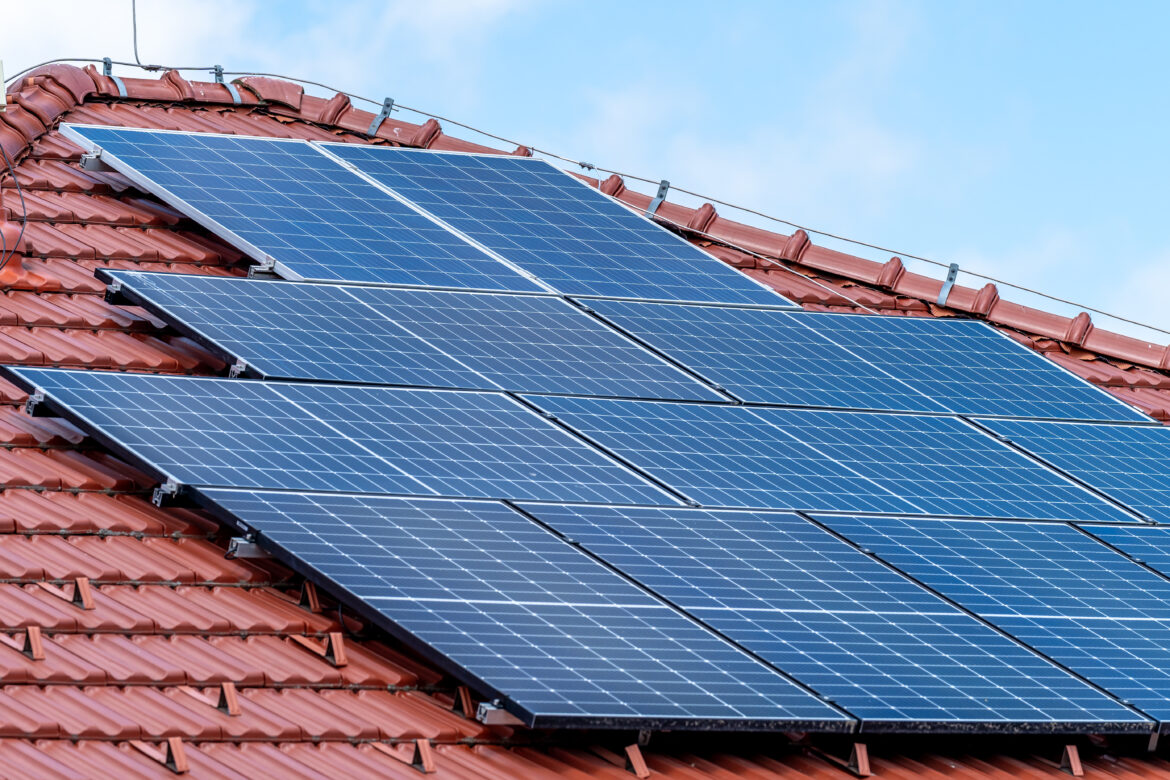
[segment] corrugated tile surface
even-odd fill
[[[328,602],[316,614],[299,605],[301,582],[276,564],[227,559],[215,523],[195,512],[149,504],[150,479],[95,447],[68,423],[20,413],[23,393],[0,381],[0,766],[5,777],[169,777],[184,764],[194,777],[415,777],[416,740],[427,740],[437,778],[629,778],[624,750],[634,735],[556,734],[482,726],[453,705],[461,700],[451,680],[374,635]],[[95,69],[56,65],[40,69],[10,88],[10,109],[0,116],[0,143],[14,160],[25,202],[23,210],[11,176],[0,187],[0,232],[17,253],[0,275],[0,362],[173,373],[216,374],[227,368],[199,346],[168,331],[141,310],[105,304],[97,267],[243,276],[244,256],[116,174],[81,170],[78,150],[53,129],[61,121],[367,143],[371,113],[354,108],[346,97],[316,98],[287,82],[264,78],[241,79],[239,106],[223,85],[186,80],[178,74],[124,79],[127,97]],[[694,210],[665,202],[658,215],[682,227],[717,256],[816,311],[849,311],[861,306],[902,316],[978,316],[1162,421],[1170,418],[1170,355],[1164,347],[1096,330],[1087,316],[1067,319],[1002,301],[994,287],[953,289],[946,308],[934,304],[941,282],[907,272],[896,257],[883,265],[815,246],[803,233],[780,235],[726,220],[709,205]],[[774,735],[722,745],[718,737],[654,742],[641,749],[651,776],[677,778],[824,778],[849,776],[826,752]],[[913,753],[870,737],[872,767],[880,777],[1059,776],[1059,750],[1003,752],[996,742],[971,741],[978,753],[937,753],[923,737]],[[1084,743],[1087,777],[1170,777],[1170,764],[1130,748]],[[389,118],[380,125],[375,142],[464,151],[497,151],[446,135],[435,120],[416,125]],[[348,664],[338,668],[313,651],[313,640],[344,631]],[[600,186],[626,202],[643,208],[649,199],[613,177]],[[38,634],[43,659],[21,651]],[[237,715],[220,702],[232,685]]]

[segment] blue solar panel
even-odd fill
[[[438,347],[390,321],[350,295],[348,286],[318,285],[176,274],[102,271],[99,276],[117,283],[132,302],[145,307],[231,358],[245,361],[252,374],[264,378],[298,378],[334,381],[494,390],[493,382],[445,354]]]
[[[700,504],[710,506],[813,509],[885,512],[915,512],[915,506],[764,422],[746,407],[594,399],[545,396],[527,398],[530,402],[551,413],[581,433]]]
[[[450,293],[397,289],[349,288],[353,296],[491,380],[501,388],[512,391],[695,400],[723,400],[719,394],[564,301],[551,297],[478,293]]]
[[[1147,416],[982,323],[974,320],[854,315],[808,314],[799,319],[807,326],[956,413],[1086,420],[1151,421]]]
[[[786,299],[657,225],[540,159],[493,155],[470,155],[344,144],[322,144],[324,148],[459,231],[568,295],[792,306]]]
[[[273,384],[248,381],[24,368],[10,370],[10,376],[28,388],[38,388],[85,430],[98,433],[179,483],[196,485],[421,494],[435,493],[374,453],[356,447],[353,441],[321,424],[312,413],[281,397]]]
[[[1170,527],[1160,526],[1104,525],[1083,524],[1081,527],[1112,545],[1131,557],[1144,563],[1170,578]]]
[[[259,533],[262,544],[272,544],[372,612],[375,619],[446,660],[467,682],[487,684],[531,725],[544,726],[658,722],[722,729],[800,720],[843,729],[851,721],[814,696],[685,617],[531,521],[500,504],[415,499],[212,490],[202,493]]]
[[[670,496],[503,394],[299,384],[284,384],[279,389],[281,396],[310,409],[317,418],[425,483],[445,496],[615,503],[675,503]]]
[[[805,315],[775,310],[596,300],[588,304],[609,321],[707,379],[722,386],[744,401],[818,407],[944,412],[948,409],[803,324],[829,315]]]
[[[502,394],[168,377],[44,369],[8,369],[10,376],[27,388],[38,388],[86,429],[99,431],[112,442],[181,483],[195,485],[474,497],[664,504],[673,500],[666,494]]]
[[[1068,520],[1130,520],[1134,518],[1058,474],[1034,462],[959,419],[949,417],[768,408],[753,409],[758,416],[826,456],[910,502],[925,514]]]
[[[1170,522],[1170,429],[1160,426],[1111,425],[1003,420],[981,420],[986,427],[1065,472],[1154,520]],[[1097,518],[1083,517],[1079,520],[1092,520]]]
[[[482,289],[533,291],[542,289],[505,265],[324,155],[304,141],[106,127],[64,126],[67,135],[87,148],[100,147],[103,160],[157,196],[261,261],[271,256],[285,274],[298,278]]]
[[[268,282],[241,279],[103,270],[98,276],[118,284],[122,295],[249,366],[260,377],[436,387],[700,400],[721,400],[719,394],[559,298],[540,296]]]
[[[706,624],[868,721],[1064,722],[1138,719],[1123,706],[806,520],[789,513],[569,506],[528,504],[523,509]]]
[[[1170,583],[1067,524],[844,517],[819,518],[843,535],[1040,651],[1158,719],[1170,717]]]

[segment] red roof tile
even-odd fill
[[[297,579],[275,563],[225,559],[215,523],[191,510],[157,508],[148,502],[150,479],[86,442],[81,433],[63,421],[25,416],[15,408],[24,394],[0,381],[0,471],[0,763],[8,776],[168,778],[166,738],[196,777],[414,777],[415,739],[434,741],[431,757],[439,777],[628,777],[622,744],[592,745],[580,735],[485,727],[451,708],[458,697],[452,681],[391,643],[385,644],[330,606],[316,614],[297,604]],[[3,180],[0,232],[15,247],[20,215],[28,219],[17,257],[0,274],[0,362],[210,374],[226,370],[222,362],[137,309],[108,305],[92,272],[100,267],[242,276],[244,256],[116,174],[83,171],[78,149],[54,131],[59,121],[360,142],[374,117],[341,95],[321,99],[284,80],[250,77],[239,80],[240,106],[223,85],[188,81],[177,74],[123,80],[127,96],[93,68],[52,65],[30,74],[9,90],[10,108],[0,116],[0,144],[14,160],[27,211],[22,211],[12,178]],[[909,273],[898,259],[877,263],[817,246],[801,230],[788,236],[733,222],[707,204],[695,210],[666,202],[658,216],[683,227],[708,250],[813,310],[854,311],[860,306],[893,315],[982,317],[1060,364],[1164,421],[1170,418],[1170,355],[1164,347],[1096,329],[1087,317],[1069,319],[1000,300],[996,288],[953,288],[945,308],[935,304],[941,281]],[[717,736],[677,742],[666,736],[641,750],[652,776],[688,778],[844,777],[843,771],[819,752],[777,736],[722,745]],[[980,754],[912,755],[870,738],[877,777],[1059,775],[1057,762],[972,740]],[[434,119],[417,126],[392,117],[380,123],[375,142],[464,151],[498,151],[446,135]],[[1170,776],[1170,764],[1154,758],[1120,758],[1086,743],[1086,770],[1113,777]],[[347,665],[338,668],[312,651],[309,640],[344,630]],[[613,176],[600,186],[628,203],[644,208],[650,200]],[[40,635],[45,658],[36,661],[19,650],[29,628]],[[238,716],[218,708],[221,683],[235,684]]]

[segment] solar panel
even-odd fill
[[[799,516],[787,513],[527,504],[521,508],[677,606],[868,722],[889,721],[995,723],[1040,723],[1138,719],[1125,707]]]
[[[281,384],[280,395],[312,411],[314,416],[446,496],[614,503],[676,503],[672,497],[506,396],[492,393],[394,389],[336,385]]]
[[[804,315],[776,310],[597,300],[588,304],[609,321],[707,379],[722,386],[744,401],[805,406],[944,412],[948,409],[806,326],[805,322],[834,315]]]
[[[794,305],[766,287],[576,179],[540,159],[495,155],[474,155],[343,144],[321,144],[325,149],[482,245],[533,274],[562,293],[571,295],[788,306]]]
[[[527,519],[500,504],[295,493],[265,493],[215,490],[202,493],[259,533],[260,544],[276,546],[296,566],[332,583],[334,591],[358,603],[363,612],[429,655],[441,654],[445,668],[504,702],[528,724],[540,727],[600,725],[609,728],[683,725],[692,728],[756,728],[795,721],[843,731],[854,721]]]
[[[353,296],[504,388],[511,391],[694,400],[723,400],[721,396],[663,360],[560,299],[550,297],[477,293],[448,293],[398,289],[350,288]]]
[[[761,420],[746,407],[545,396],[527,399],[579,432],[703,506],[790,508],[885,512],[916,512],[915,506]]]
[[[1154,520],[1170,521],[1170,429],[1160,426],[1113,425],[1023,421],[986,419],[979,422],[984,426],[1074,477]],[[1079,519],[1092,520],[1097,518],[1085,517]]]
[[[376,454],[356,446],[353,441],[323,424],[309,411],[281,397],[273,384],[247,381],[85,371],[22,368],[9,370],[7,375],[27,389],[40,389],[56,409],[82,427],[181,484],[219,486],[423,494],[435,493]]]
[[[886,488],[928,514],[1035,519],[1079,520],[1130,520],[1134,518],[1054,472],[1034,462],[958,418],[933,416],[763,408],[756,408],[753,413],[836,462]]]
[[[101,271],[99,277],[118,286],[121,295],[136,305],[141,305],[228,358],[245,361],[252,375],[261,377],[494,390],[493,382],[356,300],[345,286],[256,281],[247,279],[124,271]]]
[[[87,149],[101,148],[103,161],[259,261],[270,257],[279,263],[277,270],[285,277],[479,289],[534,291],[542,289],[507,266],[324,155],[305,141],[107,127],[63,125],[61,132]]]
[[[826,314],[803,314],[799,320],[814,330],[958,414],[1150,422],[1150,418],[977,320]]]
[[[182,484],[212,486],[525,499],[663,504],[674,499],[503,394],[264,382],[73,371],[10,368],[7,374],[27,389],[39,388],[50,403],[83,426]]]
[[[101,270],[99,277],[116,285],[122,298],[146,308],[230,358],[246,361],[252,375],[259,377],[470,389],[494,389],[720,401],[720,395],[561,299],[543,296],[453,292],[259,281],[243,279]]]
[[[1066,524],[851,517],[821,517],[833,529],[966,608],[1161,721],[1170,714],[1170,583]]]
[[[1082,524],[1082,528],[1115,547],[1131,557],[1170,577],[1170,527],[1160,526],[1103,525]]]

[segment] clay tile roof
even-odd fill
[[[790,778],[846,778],[849,742],[820,743],[796,736],[673,738],[667,733],[638,749],[631,735],[561,733],[482,725],[473,718],[475,702],[436,669],[337,610],[326,598],[311,611],[298,578],[275,563],[224,559],[225,542],[214,523],[193,511],[151,505],[148,478],[99,448],[66,422],[22,415],[23,393],[0,381],[0,764],[6,777],[166,777],[183,770],[196,777],[414,777],[424,770],[443,777],[565,777]],[[32,72],[8,89],[9,109],[0,115],[0,140],[25,196],[22,210],[12,177],[2,178],[0,235],[18,254],[0,274],[0,362],[209,375],[225,368],[215,357],[140,311],[104,303],[95,268],[116,268],[242,276],[243,255],[116,174],[84,171],[76,148],[55,131],[60,121],[520,154],[528,149],[492,149],[446,134],[438,122],[383,121],[373,139],[365,135],[375,114],[357,108],[343,95],[322,99],[285,80],[254,77],[237,80],[239,104],[224,85],[187,80],[177,73],[122,80],[126,94],[95,69],[55,64]],[[953,289],[944,307],[935,303],[942,282],[907,272],[898,257],[881,264],[817,246],[801,231],[786,236],[730,221],[708,204],[694,210],[667,202],[658,213],[718,256],[814,311],[851,311],[863,307],[894,315],[980,317],[1064,366],[1162,420],[1170,420],[1170,354],[1164,346],[1096,329],[1087,315],[1065,318],[1001,300],[995,287]],[[879,777],[1059,776],[1063,744],[1049,743],[890,741],[868,738],[871,769]],[[1086,772],[1111,777],[1170,777],[1170,763],[1121,746],[1085,741],[1079,747]],[[316,651],[332,632],[344,636],[347,665],[336,666]],[[645,208],[650,198],[611,178],[600,186],[627,203]]]

